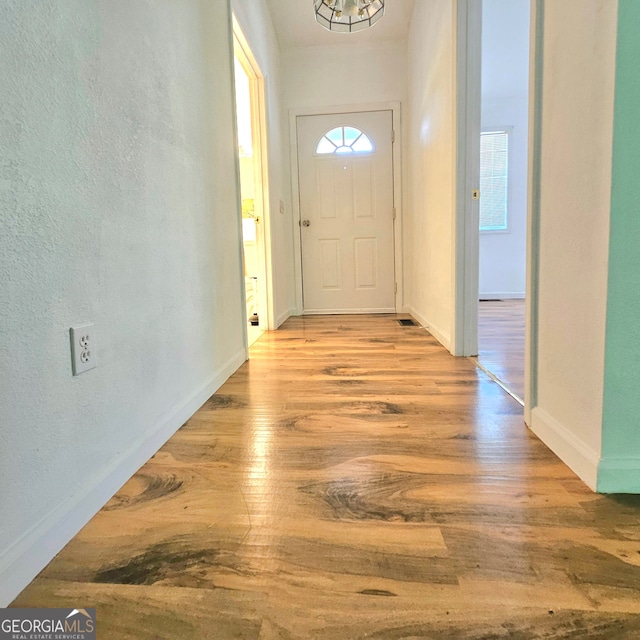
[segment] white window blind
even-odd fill
[[[507,230],[508,226],[507,214],[508,168],[508,131],[491,131],[481,133],[480,186],[480,231],[494,231]]]

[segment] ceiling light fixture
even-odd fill
[[[385,0],[314,0],[315,17],[318,23],[328,30],[343,33],[350,33],[364,30],[374,25],[384,14]]]

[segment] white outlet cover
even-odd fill
[[[70,328],[71,354],[73,375],[76,376],[96,367],[96,345],[95,326],[91,323]]]

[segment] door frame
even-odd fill
[[[454,277],[454,302],[455,306],[451,350],[455,356],[475,356],[478,352],[479,245],[479,201],[472,198],[473,189],[479,189],[480,171],[482,16],[482,1],[470,0],[458,0],[455,21],[456,53],[456,107],[457,145],[454,168],[455,182]]]
[[[455,21],[457,64],[456,73],[458,94],[456,187],[455,278],[454,338],[451,351],[455,355],[476,355],[478,318],[477,291],[479,276],[479,225],[477,217],[470,221],[469,199],[470,178],[476,175],[475,165],[469,168],[462,159],[471,157],[476,159],[479,176],[479,154],[473,155],[468,136],[474,135],[469,128],[469,122],[480,121],[481,99],[479,89],[481,65],[481,0],[457,0],[457,13]],[[544,0],[530,0],[529,107],[529,154],[528,177],[526,281],[525,379],[524,418],[527,425],[531,425],[531,411],[537,404],[538,292],[540,217],[540,190],[542,114],[544,21]],[[472,290],[476,282],[476,293]]]
[[[256,247],[258,252],[259,274],[262,280],[258,290],[258,302],[259,316],[264,318],[264,324],[260,321],[260,328],[267,331],[276,329],[273,302],[274,296],[271,230],[267,134],[267,120],[264,76],[238,21],[234,13],[232,17],[233,33],[233,53],[245,70],[250,79],[252,130],[256,151],[254,155],[254,174],[256,193],[255,202],[256,214],[260,219],[260,223],[256,224]],[[243,278],[243,290],[245,289]],[[246,290],[243,302],[246,298]]]
[[[531,426],[531,413],[538,403],[538,362],[539,292],[541,196],[541,179],[543,114],[544,22],[544,0],[530,0],[531,14],[530,24],[529,93],[529,140],[527,234],[525,354],[525,380],[524,417],[526,425]]]
[[[294,315],[302,315],[304,311],[303,303],[302,266],[301,221],[298,152],[297,118],[304,116],[344,114],[377,111],[392,111],[392,127],[395,137],[392,147],[393,200],[395,212],[394,227],[394,257],[396,290],[395,295],[395,304],[396,312],[401,312],[403,304],[402,235],[402,165],[401,103],[391,102],[355,104],[338,106],[298,108],[289,110],[291,173],[294,251],[295,306]]]

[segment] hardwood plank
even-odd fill
[[[488,301],[480,301],[479,306],[478,343],[479,349],[477,361],[500,380],[511,391],[523,399],[525,391],[524,383],[525,317],[525,300],[516,299],[514,300]]]
[[[640,497],[592,494],[523,424],[521,406],[465,358],[453,358],[420,327],[400,327],[392,316],[292,317],[280,331],[264,334],[251,350],[252,357],[111,500],[12,604],[16,606],[97,606],[99,637],[133,639],[226,638],[330,640],[432,638],[453,640],[495,638],[640,638]]]

